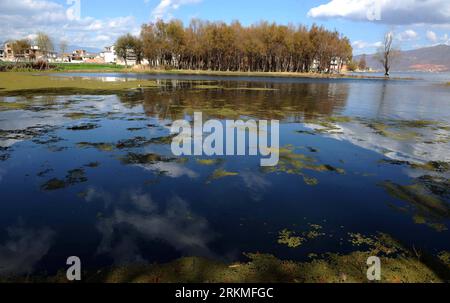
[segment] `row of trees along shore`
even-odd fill
[[[146,24],[142,26],[140,37],[135,37],[129,34],[119,38],[116,43],[116,53],[127,62],[131,50],[138,64],[145,58],[153,68],[226,71],[285,72],[308,72],[316,59],[317,65],[315,69],[319,72],[330,72],[333,59],[339,58],[337,68],[339,72],[343,65],[352,59],[352,49],[349,39],[338,32],[328,30],[321,26],[313,25],[309,28],[305,26],[281,25],[274,23],[262,22],[246,27],[236,21],[230,24],[222,22],[211,22],[199,20],[192,20],[186,28],[181,21],[177,20],[166,22],[160,20],[154,23]]]

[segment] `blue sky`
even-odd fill
[[[261,0],[128,0],[122,3],[104,0],[0,0],[0,40],[14,39],[26,37],[33,38],[36,32],[41,30],[49,33],[56,41],[67,40],[70,44],[100,48],[112,43],[120,35],[127,32],[138,34],[140,25],[145,22],[150,22],[160,18],[167,20],[174,18],[181,19],[187,24],[193,17],[212,21],[221,20],[227,22],[238,20],[247,25],[263,20],[273,21],[284,24],[292,23],[309,25],[316,23],[331,29],[336,29],[351,39],[355,54],[375,52],[385,32],[392,30],[396,33],[397,44],[403,49],[409,49],[438,44],[450,44],[449,34],[450,30],[450,0],[281,0],[275,1]],[[80,15],[77,15],[77,1],[80,3]]]

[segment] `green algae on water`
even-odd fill
[[[113,151],[115,146],[113,144],[107,143],[99,143],[83,142],[79,142],[81,143],[77,143],[77,147],[82,148],[94,148],[100,151],[107,152],[109,152]]]
[[[100,127],[99,125],[92,123],[83,123],[83,124],[67,127],[67,130],[78,131],[88,130],[92,130]]]
[[[63,180],[56,178],[51,179],[41,186],[41,189],[45,191],[52,191],[62,189],[79,183],[83,183],[88,181],[88,180],[85,175],[85,171],[81,168],[77,168],[79,169],[75,169],[68,171],[66,176],[64,180]]]
[[[304,171],[307,170],[318,172],[334,172],[340,174],[345,174],[345,170],[328,164],[318,164],[316,159],[306,155],[302,154],[295,153],[295,148],[291,146],[286,146],[279,149],[279,161],[277,166],[271,167],[264,167],[263,170],[266,173],[284,173],[298,175],[302,176],[303,180],[305,184],[313,186],[318,184],[319,182],[317,178],[311,177],[306,175]]]
[[[396,140],[401,141],[406,141],[418,139],[422,135],[414,131],[406,131],[402,129],[394,129],[388,125],[384,123],[373,121],[375,122],[368,123],[367,126],[371,128],[375,131],[376,134]]]
[[[53,178],[41,186],[41,189],[47,191],[51,191],[65,188],[67,186],[66,181],[55,178]]]
[[[197,159],[196,162],[197,164],[207,166],[211,166],[218,165],[222,163],[223,163],[223,159]]]
[[[438,258],[448,267],[450,268],[450,252],[446,251],[443,251],[438,254]]]
[[[129,153],[127,155],[121,158],[122,163],[127,164],[154,164],[160,162],[171,162],[176,161],[176,159],[167,157],[160,155],[152,153],[145,154]]]
[[[90,119],[99,118],[102,116],[100,115],[95,114],[80,112],[71,112],[73,113],[68,113],[64,115],[64,117],[69,118],[73,120],[79,120],[88,118]]]
[[[286,245],[291,248],[295,248],[301,246],[302,242],[303,244],[304,239],[298,236],[295,236],[295,232],[291,231],[287,229],[285,229],[279,232],[278,241],[279,244]]]
[[[415,218],[415,223],[425,224],[439,231],[447,230],[447,227],[441,222],[450,218],[450,206],[444,201],[434,194],[424,185],[420,183],[416,183],[409,185],[400,185],[389,181],[385,181],[381,185],[390,195],[407,203],[413,208],[413,218]]]
[[[194,85],[193,88],[196,89],[223,89],[223,86],[215,85]]]
[[[237,176],[238,174],[237,172],[233,172],[227,171],[222,168],[218,168],[220,169],[216,169],[211,176],[210,179],[215,180],[227,177]]]
[[[96,168],[100,166],[100,162],[91,162],[87,164],[86,163],[85,167],[94,168]]]
[[[29,106],[30,105],[25,103],[19,102],[6,102],[0,101],[0,111],[19,110],[24,110],[28,108]]]

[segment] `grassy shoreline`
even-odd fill
[[[308,73],[278,72],[247,72],[225,71],[194,70],[168,70],[146,69],[141,69],[125,68],[123,69],[86,69],[84,70],[78,69],[58,71],[49,71],[49,73],[61,72],[70,73],[108,73],[112,72],[121,73],[130,73],[156,75],[173,75],[200,76],[233,77],[249,77],[272,78],[295,78],[318,79],[360,79],[365,80],[369,79],[378,80],[417,80],[416,78],[402,77],[392,77],[388,78],[379,76],[357,75],[345,74],[346,73],[338,74]]]
[[[43,73],[91,73],[131,73],[155,75],[179,75],[233,77],[253,77],[276,78],[295,78],[318,79],[364,79],[387,80],[418,80],[414,78],[404,77],[394,77],[388,78],[380,76],[362,75],[353,75],[345,73],[337,74],[329,74],[309,72],[310,73],[282,72],[266,72],[224,71],[198,70],[182,70],[176,69],[170,70],[154,69],[143,67],[127,67],[118,65],[106,64],[97,64],[81,63],[77,64],[61,63],[56,63],[57,68],[52,70],[42,71],[28,71],[24,70],[10,71],[5,72],[30,72],[34,73],[38,72]],[[2,64],[11,64],[3,62]]]
[[[145,88],[153,88],[158,87],[157,83],[153,80],[134,80],[107,82],[95,79],[84,79],[80,77],[73,78],[69,77],[52,77],[52,73],[30,72],[5,72],[0,74],[0,96],[43,94],[87,94],[91,93],[100,94],[110,94],[123,93],[130,89]]]
[[[354,252],[343,254],[329,252],[320,254],[310,253],[307,260],[303,261],[282,260],[271,254],[257,253],[244,253],[246,261],[232,263],[194,256],[185,257],[166,263],[133,263],[125,265],[106,267],[95,269],[88,269],[83,272],[83,283],[90,283],[368,283],[367,272],[368,268],[367,263],[368,258],[372,256],[378,256],[382,259],[381,283],[445,283],[450,281],[450,253],[446,251],[431,255],[423,251],[408,247],[387,234],[380,233],[370,236],[354,233],[348,233],[348,240],[354,248]],[[39,274],[32,276],[0,276],[0,283],[18,282],[39,283],[67,283],[65,269],[61,269],[55,275]]]
[[[249,261],[243,262],[228,263],[200,257],[185,257],[166,263],[155,263],[129,264],[125,266],[116,266],[84,271],[83,276],[83,283],[370,283],[366,275],[368,267],[366,261],[375,253],[384,255],[381,258],[383,263],[381,283],[449,283],[450,268],[446,264],[448,253],[441,253],[439,257],[424,255],[418,257],[411,251],[406,250],[398,244],[393,245],[377,242],[371,251],[356,251],[345,255],[330,253],[319,256],[312,254],[309,261],[299,262],[279,259],[271,254],[254,253],[244,254]],[[36,283],[68,283],[65,270],[61,270],[54,276],[0,277],[0,283],[15,283],[19,282]],[[360,241],[371,240],[362,237]],[[388,237],[382,240],[394,241]]]
[[[87,94],[91,93],[98,94],[108,94],[123,93],[130,89],[147,88],[155,88],[159,86],[155,79],[127,79],[123,81],[113,81],[109,82],[94,78],[90,79],[81,77],[58,77],[54,76],[59,71],[29,72],[17,72],[10,71],[6,72],[0,72],[0,96],[14,95],[48,93],[53,94]],[[273,73],[241,73],[190,71],[136,71],[129,69],[121,69],[119,73],[127,73],[179,75],[230,76],[230,78],[237,77],[260,77],[283,78],[311,78],[334,79],[369,79],[365,77],[348,77],[344,75],[339,76],[333,75],[311,74]],[[85,70],[81,69],[68,72],[62,72],[67,74],[76,73],[99,73],[99,74],[111,72],[117,73],[119,71],[101,70]]]

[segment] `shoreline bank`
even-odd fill
[[[206,76],[232,77],[247,77],[270,78],[294,78],[317,79],[350,79],[373,80],[420,80],[412,77],[391,77],[389,78],[377,76],[361,75],[354,75],[342,73],[340,74],[305,73],[279,72],[248,72],[226,71],[189,70],[166,70],[144,69],[135,69],[130,68],[126,69],[99,69],[73,70],[47,71],[50,73],[105,73],[132,74],[166,75]]]

